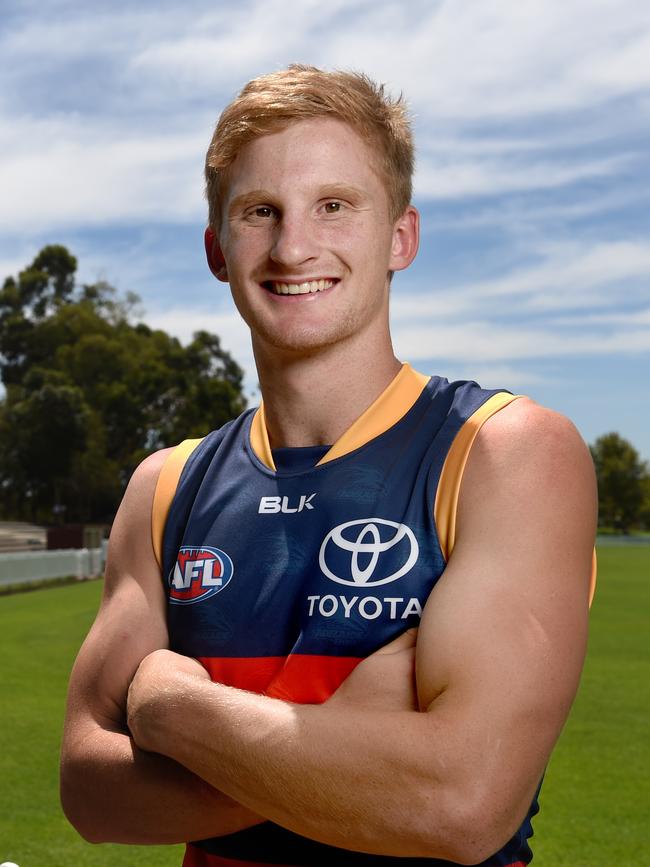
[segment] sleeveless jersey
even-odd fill
[[[276,470],[267,437],[263,408],[248,412],[199,441],[180,447],[161,473],[160,487],[180,476],[168,516],[154,507],[154,545],[162,549],[160,558],[168,599],[168,621],[171,650],[200,659],[214,681],[292,702],[321,703],[333,693],[358,662],[418,622],[424,604],[443,571],[454,541],[455,511],[463,465],[478,429],[487,418],[514,399],[511,394],[483,390],[475,383],[424,377],[405,365],[390,386],[314,467]],[[440,859],[402,858],[362,854],[311,841],[268,821],[228,836],[188,844],[184,867],[265,864],[352,867],[385,864],[438,867],[451,864]],[[527,842],[532,832],[530,820],[538,808],[535,800],[522,826],[502,850],[482,864],[522,867],[533,857]]]

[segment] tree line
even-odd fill
[[[205,433],[239,414],[245,407],[242,370],[220,344],[219,336],[198,330],[187,347],[163,331],[135,321],[139,299],[133,292],[120,295],[106,282],[79,285],[76,280],[77,260],[64,246],[52,245],[44,247],[26,269],[5,279],[0,292],[0,371],[5,390],[0,406],[0,518],[44,523],[111,522],[128,480],[137,463],[153,451]]]
[[[154,330],[137,320],[139,297],[133,293],[120,294],[106,282],[79,285],[76,279],[77,260],[63,245],[48,245],[16,276],[7,276],[0,290],[0,372],[6,393],[0,401],[0,518],[45,523],[110,523],[129,478],[137,464],[151,452],[190,437],[201,436],[239,414],[247,405],[242,391],[243,371],[221,345],[217,335],[197,330],[187,347],[162,330]],[[621,532],[650,528],[650,470],[632,445],[615,432],[599,437],[591,448],[599,485],[600,525]]]
[[[599,494],[599,527],[625,533],[635,530],[650,531],[650,467],[643,461],[635,448],[615,431],[599,437],[590,448],[595,467]]]

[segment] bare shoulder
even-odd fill
[[[516,502],[526,497],[531,505],[539,504],[544,497],[565,502],[565,507],[573,503],[580,506],[581,513],[595,522],[597,498],[594,468],[588,448],[573,423],[561,414],[541,406],[527,398],[519,398],[498,412],[483,425],[470,452],[462,487],[459,519],[483,498],[487,488],[496,496],[501,491]]]
[[[134,573],[145,580],[156,572],[151,535],[151,520],[153,501],[156,487],[162,467],[173,448],[166,448],[153,453],[141,462],[132,475],[114,521],[110,536],[105,588],[107,595],[119,585],[124,574]]]
[[[461,486],[457,520],[457,542],[451,561],[480,556],[509,565],[501,574],[511,576],[518,572],[517,586],[539,597],[575,593],[574,603],[586,609],[584,602],[589,593],[597,518],[597,491],[593,463],[588,449],[574,425],[564,416],[523,398],[512,402],[486,422],[478,435],[470,453]]]
[[[154,452],[140,463],[133,473],[128,485],[116,517],[116,523],[119,529],[124,522],[124,512],[133,513],[134,518],[146,516],[143,507],[152,505],[156,486],[163,466],[174,448],[170,447]]]
[[[107,726],[122,726],[128,686],[139,663],[147,654],[168,644],[165,616],[165,598],[159,568],[154,555],[151,537],[151,511],[155,487],[162,467],[170,451],[166,449],[147,457],[134,472],[116,515],[111,532],[105,576],[103,597],[97,617],[78,655],[71,678],[64,750],[75,733],[86,729],[93,719],[107,721]]]
[[[491,464],[498,465],[506,461],[550,461],[555,464],[566,460],[571,464],[578,461],[578,470],[583,464],[592,467],[588,449],[574,424],[564,415],[540,405],[528,398],[518,398],[490,418],[483,426],[477,438],[474,451],[483,461],[488,455]]]
[[[148,497],[152,499],[159,476],[163,466],[170,453],[174,451],[174,446],[156,451],[143,460],[137,467],[134,472],[129,483],[125,497],[132,498]]]

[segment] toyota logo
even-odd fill
[[[411,570],[418,558],[419,550],[417,541],[411,529],[405,525],[378,518],[367,518],[343,523],[331,530],[324,539],[319,552],[319,564],[322,571],[328,578],[340,584],[356,586],[377,586],[395,581]],[[373,580],[377,568],[384,560],[383,553],[400,544],[401,564],[397,570]],[[336,549],[350,553],[349,565],[345,568],[351,577],[342,577],[334,572],[330,567],[337,558]],[[388,532],[380,528],[391,528],[394,532]],[[393,558],[392,567],[396,564]]]

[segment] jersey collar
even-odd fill
[[[359,448],[386,431],[400,420],[411,408],[419,397],[430,378],[413,370],[409,363],[404,363],[396,376],[382,393],[340,437],[317,464],[319,466],[341,457]],[[268,437],[263,401],[253,416],[250,432],[250,441],[252,449],[261,462],[271,470],[276,470]]]

